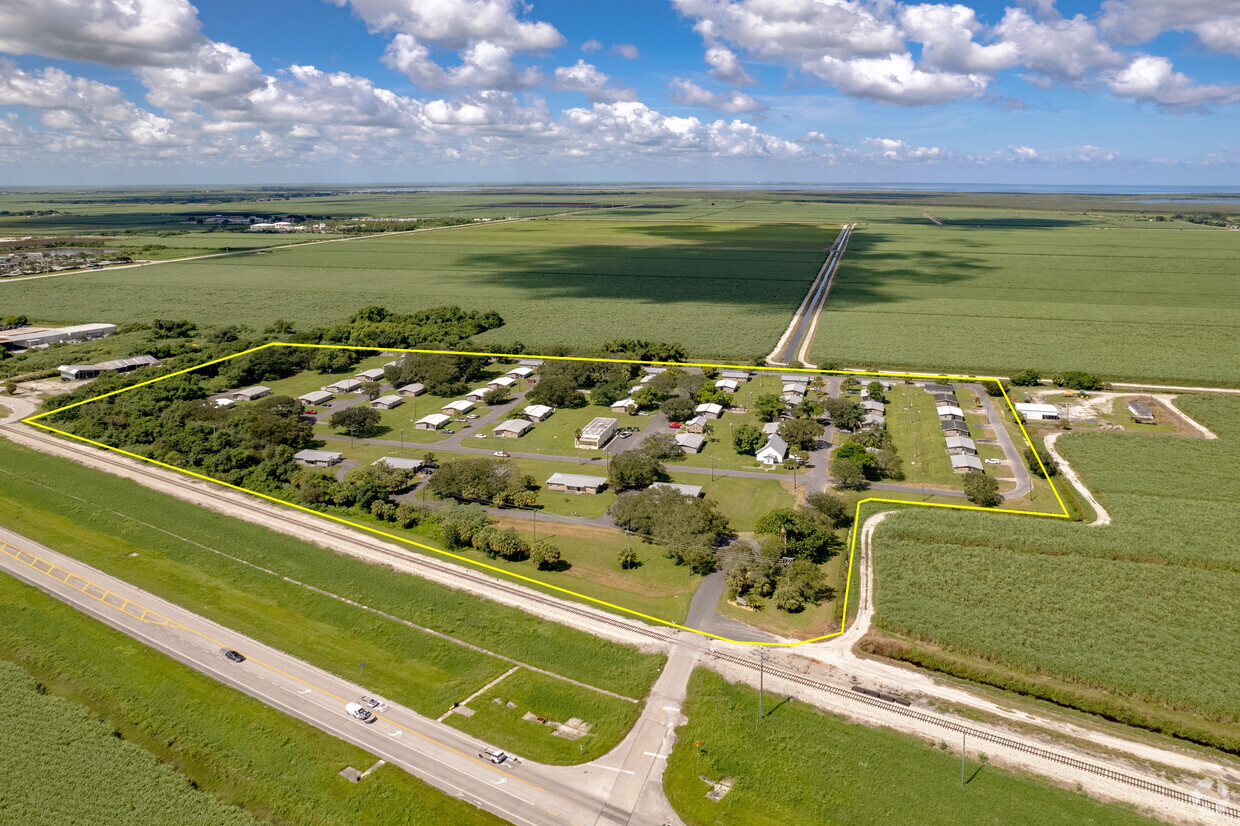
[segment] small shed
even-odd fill
[[[228,397],[235,401],[249,401],[264,397],[271,394],[271,389],[265,386],[254,386],[229,393]]]
[[[1127,405],[1128,412],[1137,423],[1146,423],[1151,424],[1155,423],[1155,416],[1153,408],[1148,402],[1140,400],[1129,401]]]
[[[490,389],[511,389],[516,383],[516,379],[510,376],[502,376],[490,381],[486,386]]]
[[[607,481],[605,477],[563,473],[556,473],[547,479],[545,484],[549,490],[577,494],[596,494],[605,487]]]
[[[466,400],[456,400],[444,406],[441,411],[444,415],[457,416],[466,414],[475,407],[474,401]]]
[[[356,379],[343,379],[326,386],[323,389],[334,394],[339,394],[360,392],[361,382]]]
[[[391,468],[416,471],[420,469],[424,463],[423,460],[414,459],[399,457],[391,457],[385,456],[372,463],[374,465],[385,464]]]
[[[702,494],[703,488],[699,486],[667,482],[656,482],[649,485],[649,489],[654,489],[665,488],[675,490],[685,496],[692,498],[699,498]]]
[[[379,397],[372,402],[371,406],[376,409],[386,410],[394,408],[403,404],[404,398],[398,395],[392,394]]]
[[[524,419],[510,419],[502,422],[496,426],[493,430],[494,435],[501,438],[518,438],[525,434],[532,426],[532,422]]]
[[[429,430],[437,430],[447,424],[452,419],[449,415],[438,413],[428,415],[416,421],[414,425],[414,429]]]
[[[307,466],[316,467],[328,467],[338,463],[342,460],[342,453],[335,452],[309,449],[305,449],[298,452],[294,455],[294,459],[299,463]]]
[[[545,420],[551,416],[555,409],[547,405],[535,404],[524,409],[523,414],[525,418],[534,422],[540,422]]]
[[[946,436],[946,441],[947,453],[952,454],[971,455],[976,456],[978,452],[974,441],[970,437],[952,434]]]
[[[953,471],[957,473],[984,472],[983,464],[977,456],[965,454],[952,454],[950,458]]]
[[[777,435],[772,435],[764,446],[757,451],[756,458],[765,465],[772,466],[783,462],[787,455],[788,450],[786,441]]]
[[[415,397],[426,392],[425,384],[419,383],[414,383],[399,387],[396,391],[399,395],[407,397]]]
[[[310,391],[297,398],[305,406],[322,405],[329,401],[333,398],[333,394],[325,390]]]
[[[687,454],[700,452],[704,446],[705,442],[705,438],[702,434],[681,432],[675,435],[675,442],[682,452]]]

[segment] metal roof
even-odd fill
[[[606,477],[593,476],[576,474],[560,473],[555,473],[545,481],[547,485],[557,484],[569,487],[600,487],[606,483]]]

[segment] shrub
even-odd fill
[[[999,483],[994,477],[978,472],[971,472],[965,475],[963,487],[967,498],[972,502],[983,507],[994,507],[1001,501],[998,493]]]

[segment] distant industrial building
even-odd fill
[[[1021,415],[1026,421],[1058,421],[1060,418],[1058,409],[1053,405],[1049,404],[1027,403],[1015,403],[1014,407],[1017,413]]]
[[[11,350],[19,350],[43,348],[55,343],[67,343],[102,338],[116,333],[117,325],[105,323],[93,323],[55,328],[29,326],[0,331],[0,347]]]
[[[118,372],[123,373],[132,371],[141,367],[159,364],[159,360],[149,355],[144,355],[107,361],[89,365],[62,365],[58,368],[62,381],[92,379],[104,372]]]

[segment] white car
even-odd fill
[[[345,705],[346,712],[355,718],[365,723],[373,723],[377,718],[360,704],[351,702]]]
[[[384,702],[376,698],[365,696],[360,697],[360,703],[365,707],[376,713],[381,713],[387,711],[388,707]]]
[[[476,439],[477,438],[487,438],[488,434],[480,433],[476,433],[478,434],[474,434]]]
[[[478,757],[496,764],[502,763],[511,756],[501,750],[488,747],[483,752],[479,753]]]
[[[1002,460],[995,458],[988,458],[984,460],[986,464],[997,465],[1002,463]]]
[[[465,418],[469,420],[474,420],[479,418],[479,414],[468,414]]]

